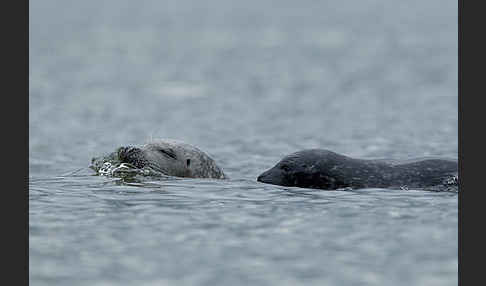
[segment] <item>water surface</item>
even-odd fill
[[[29,31],[29,278],[31,285],[457,285],[457,193],[372,189],[333,192],[268,185],[256,182],[256,177],[289,153],[308,148],[323,148],[357,158],[405,158],[425,156],[457,157],[457,2],[451,1],[277,1],[183,1],[69,1],[31,1]],[[191,143],[211,155],[231,179],[227,180],[157,180],[128,184],[114,178],[96,176],[87,168],[92,157],[113,151],[117,146],[142,144],[154,138],[171,138]]]

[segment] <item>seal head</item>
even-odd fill
[[[226,177],[221,168],[206,153],[191,145],[182,142],[171,140],[157,140],[140,147],[128,146],[118,148],[115,152],[100,158],[93,158],[91,167],[100,173],[106,163],[115,166],[114,171],[133,174],[133,169],[138,170],[144,170],[139,174],[152,174],[157,173],[169,176],[196,178],[215,178],[222,179]]]
[[[258,176],[257,181],[265,183],[286,186],[294,186],[306,188],[335,189],[349,187],[349,185],[343,177],[333,171],[345,157],[333,152],[326,150],[308,150],[294,153],[285,157],[272,168]]]

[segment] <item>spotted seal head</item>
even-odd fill
[[[257,181],[276,185],[331,190],[347,188],[409,188],[426,189],[435,191],[457,189],[458,165],[456,161],[445,159],[417,159],[404,161],[396,160],[372,160],[356,159],[322,149],[311,149],[297,152],[285,157],[273,167],[258,176]]]
[[[107,169],[111,175],[118,173],[131,174],[131,173],[144,175],[161,174],[168,176],[195,178],[213,178],[222,179],[226,177],[221,168],[216,164],[214,160],[205,153],[194,146],[181,142],[173,140],[156,140],[140,147],[128,146],[119,148],[114,152],[102,157],[93,158],[92,163],[90,167],[102,175]]]

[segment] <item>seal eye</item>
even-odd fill
[[[282,165],[280,168],[286,172],[288,172],[290,169],[291,168],[287,165]]]
[[[165,155],[166,156],[167,156],[173,159],[177,159],[177,157],[174,152],[173,150],[169,149],[158,149],[158,151]]]
[[[186,162],[187,167],[189,167],[190,163],[190,159],[187,159]]]

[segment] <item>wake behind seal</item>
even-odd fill
[[[144,175],[146,176],[155,175],[194,178],[209,178],[222,179],[226,178],[225,174],[212,158],[202,151],[194,146],[179,141],[171,140],[156,140],[139,147],[127,146],[118,148],[116,151],[105,156],[93,158],[90,167],[95,170],[98,174],[105,175],[122,176]]]
[[[257,181],[276,185],[331,190],[350,188],[354,189],[365,188],[397,188],[420,189],[439,191],[444,190],[457,189],[458,162],[452,160],[442,159],[422,159],[402,161],[356,159],[322,149],[308,149],[291,154],[285,157],[273,167],[258,176]]]

